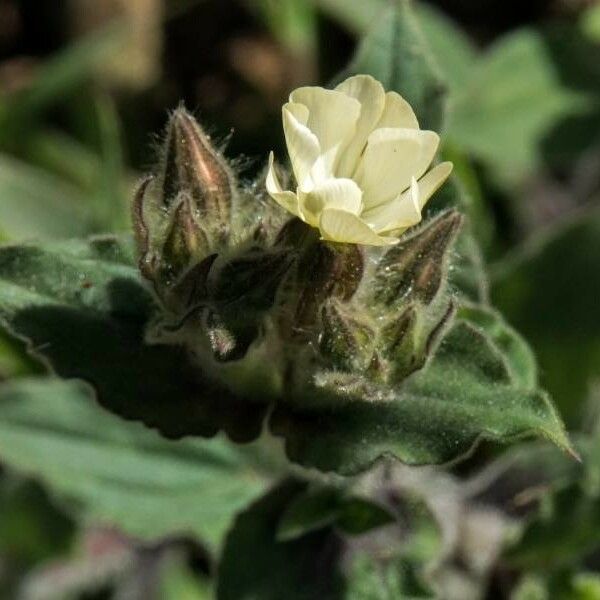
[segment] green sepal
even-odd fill
[[[162,249],[161,260],[163,267],[163,271],[160,275],[162,280],[167,284],[178,278],[187,268],[197,260],[205,257],[210,250],[209,239],[200,222],[199,214],[193,203],[191,196],[187,193],[181,192],[173,205],[169,207],[170,217],[169,229]]]
[[[286,274],[295,258],[296,251],[288,248],[282,249],[274,248],[263,250],[251,250],[226,262],[215,273],[211,280],[209,290],[209,298],[217,306],[221,305],[230,306],[240,302],[243,311],[266,311],[274,304],[276,294],[282,279]]]
[[[352,310],[334,297],[324,303],[321,310],[321,330],[319,338],[319,350],[322,356],[331,363],[332,368],[352,372],[361,372],[366,370],[370,365],[373,359],[375,339],[375,333],[373,325],[365,321],[361,321],[354,316]]]
[[[347,302],[354,296],[362,280],[364,269],[364,259],[362,250],[356,245],[309,240],[297,264],[295,276],[288,289],[288,302],[294,306],[292,322],[289,324],[290,336],[298,341],[305,341],[315,337],[317,333],[321,309],[324,302],[331,297]]]
[[[374,300],[387,307],[398,306],[410,302],[416,302],[426,305],[431,304],[444,285],[449,261],[449,253],[462,222],[462,216],[457,211],[451,210],[438,215],[419,230],[403,239],[383,256],[377,267],[374,280]]]

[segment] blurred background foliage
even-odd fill
[[[442,153],[453,162],[470,199],[468,212],[491,276],[491,300],[530,342],[538,358],[541,383],[554,397],[586,460],[578,467],[554,452],[531,444],[503,453],[486,449],[458,470],[402,484],[412,500],[403,510],[411,532],[401,552],[388,560],[387,598],[432,597],[413,577],[414,564],[432,563],[439,579],[464,584],[465,598],[485,579],[485,597],[527,599],[600,599],[600,459],[597,424],[600,407],[600,5],[592,0],[532,0],[528,2],[483,0],[414,1],[421,28],[449,92]],[[168,112],[182,102],[193,110],[248,180],[262,170],[269,149],[283,156],[280,108],[290,90],[302,84],[325,84],[347,65],[358,41],[389,2],[383,0],[0,0],[0,243],[125,231],[129,228],[129,200],[137,179],[156,161],[155,134],[163,129]],[[220,442],[172,442],[78,402],[89,390],[51,380],[42,383],[20,379],[43,373],[19,341],[1,333],[0,346],[0,461],[12,466],[0,472],[0,597],[53,598],[212,598],[215,549],[220,548],[231,519],[245,503],[260,496],[279,466],[264,474],[252,451],[235,452]],[[271,564],[275,534],[265,523],[300,492],[293,483],[275,490],[241,516],[225,545],[222,568],[226,573],[232,556],[255,551],[246,529],[262,535],[257,572]],[[385,547],[385,538],[341,546],[330,518],[313,538],[289,542],[286,569],[313,547],[310,543],[332,544],[365,594],[347,597],[366,599],[376,579],[364,547]],[[463,536],[452,537],[436,500],[447,495],[451,485],[452,505],[462,516]],[[527,524],[508,550],[490,533],[499,527],[504,537],[515,513],[529,508]],[[242,581],[243,590],[218,589],[221,598],[271,598],[254,577]],[[477,564],[473,540],[464,532],[475,526],[486,533],[487,563]],[[128,517],[129,507],[142,505],[146,521]],[[173,511],[170,522],[159,520],[166,501]],[[302,581],[298,573],[281,572],[281,581]],[[144,459],[149,452],[160,468]],[[491,461],[482,471],[482,456]]]

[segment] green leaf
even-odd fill
[[[128,238],[99,237],[86,241],[53,242],[46,245],[12,246],[0,248],[0,318],[12,332],[29,341],[32,354],[44,361],[63,377],[78,377],[91,383],[97,391],[100,404],[126,418],[140,420],[171,437],[192,434],[211,436],[223,427],[233,439],[240,441],[255,439],[260,432],[266,406],[239,401],[233,394],[203,379],[197,369],[193,369],[184,351],[178,347],[144,344],[146,322],[153,317],[155,307],[151,296],[142,283],[135,264],[133,245]]]
[[[576,435],[574,442],[575,449],[582,458],[582,462],[576,461],[560,450],[539,440],[534,440],[516,445],[502,453],[499,457],[491,461],[472,479],[471,484],[480,490],[476,498],[484,504],[500,505],[505,510],[525,505],[532,509],[532,503],[555,491],[575,484],[581,481],[590,451],[590,440]],[[479,486],[482,481],[484,489]]]
[[[457,293],[458,300],[464,302],[480,302],[484,304],[488,303],[488,279],[479,245],[473,234],[471,225],[468,221],[462,228],[455,242],[453,262],[448,277],[451,289]]]
[[[409,0],[394,0],[378,18],[372,30],[364,37],[359,46],[356,55],[344,76],[363,73],[372,75],[382,83],[385,89],[398,92],[411,104],[423,129],[440,130],[442,125],[446,93],[447,91],[413,12]]]
[[[320,487],[316,489],[309,489],[297,495],[282,514],[276,535],[277,541],[286,542],[301,537],[311,532],[320,530],[333,524],[339,516],[341,508],[341,492],[336,488]]]
[[[584,13],[581,19],[582,24],[582,28],[586,35],[592,40],[596,42],[600,41],[600,6],[596,5],[591,5]]]
[[[475,305],[463,305],[459,311],[459,316],[480,328],[495,345],[504,357],[514,380],[525,389],[534,390],[537,386],[537,365],[532,351],[523,338],[519,335],[517,331],[510,327],[499,313],[489,308]]]
[[[101,233],[123,228],[129,221],[129,204],[127,196],[133,183],[124,169],[118,118],[110,103],[101,95],[90,108],[91,117],[98,130],[98,151],[66,134],[52,129],[37,129],[29,133],[20,143],[19,154],[25,157],[29,164],[37,167],[46,180],[59,179],[62,187],[69,187],[77,193],[80,213],[84,211],[90,226],[88,230]],[[44,205],[44,198],[40,197],[37,204],[43,215],[48,209]],[[35,215],[31,218],[35,221]]]
[[[268,404],[237,397],[207,380],[189,364],[188,356],[179,347],[144,344],[145,325],[155,312],[153,300],[140,281],[130,242],[107,237],[86,241],[55,242],[42,246],[0,247],[0,316],[14,333],[30,341],[32,354],[47,361],[60,376],[81,378],[94,385],[101,405],[126,418],[140,420],[171,437],[191,434],[209,436],[222,429],[235,441],[248,441],[258,437]],[[390,401],[345,399],[338,394],[298,406],[282,403],[272,415],[272,429],[285,437],[289,458],[322,469],[350,473],[363,469],[383,454],[391,454],[410,464],[439,463],[459,458],[481,438],[505,439],[528,433],[541,434],[568,449],[568,442],[559,419],[545,395],[522,387],[493,343],[474,327],[460,322],[444,342],[429,367],[409,379]]]
[[[346,534],[355,535],[360,535],[383,526],[391,523],[394,519],[391,513],[386,509],[380,505],[370,500],[356,496],[348,498],[344,501],[340,515],[336,523],[337,527]]]
[[[51,502],[48,496],[40,485],[17,476],[16,474],[3,472],[0,478],[0,537],[3,557],[22,566],[32,567],[35,563],[52,558],[67,551],[71,544],[74,531],[74,526],[70,519]]]
[[[462,28],[434,5],[423,2],[416,2],[415,9],[422,31],[441,73],[449,88],[449,92],[451,97],[459,93],[470,80],[478,58],[478,53],[471,39]]]
[[[25,344],[0,329],[0,381],[18,376],[43,372],[43,368],[27,354]]]
[[[61,179],[9,156],[0,154],[0,231],[1,236],[10,239],[25,239],[30,238],[43,239],[77,236],[90,232],[91,222],[85,209],[86,199],[78,189]]]
[[[129,204],[125,187],[125,176],[123,149],[121,142],[121,125],[114,101],[107,95],[98,94],[95,98],[95,110],[99,137],[100,155],[101,153],[100,170],[95,182],[96,194],[96,210],[97,220],[108,230],[112,231],[125,229],[129,224]]]
[[[418,573],[420,565],[413,564],[409,561],[396,558],[389,559],[381,564],[366,552],[355,557],[351,564],[347,578],[347,589],[346,600],[433,600],[440,597],[436,595],[421,582]]]
[[[161,568],[161,577],[159,593],[158,597],[164,600],[214,600],[214,593],[208,580],[199,578],[186,563],[183,557],[179,556],[170,557]]]
[[[572,580],[572,584],[573,590],[576,594],[574,600],[598,600],[600,597],[600,576],[598,573],[588,572],[590,573],[583,572],[575,574]]]
[[[437,353],[427,367],[404,382],[392,399],[382,400],[376,390],[372,390],[372,398],[342,399],[338,396],[323,399],[310,405],[278,405],[271,417],[271,427],[274,433],[285,438],[288,457],[304,465],[350,474],[363,470],[382,455],[391,455],[408,464],[444,463],[458,458],[471,450],[482,439],[505,440],[528,434],[542,435],[566,450],[570,450],[569,442],[559,417],[544,392],[523,388],[494,344],[479,330],[460,320],[443,341]]]
[[[585,150],[597,144],[598,121],[598,48],[593,45],[589,19],[582,19],[580,24],[565,23],[536,29],[524,28],[502,37],[483,54],[478,53],[467,35],[448,18],[427,3],[419,2],[414,7],[421,35],[421,41],[425,40],[430,65],[435,65],[433,72],[441,74],[448,89],[448,117],[444,146],[470,155],[485,163],[498,184],[512,186],[533,170],[547,163],[559,166],[573,163]],[[362,35],[369,31],[374,19],[382,15],[364,41],[359,52],[360,65],[352,68],[353,73],[362,70],[377,75],[388,71],[383,67],[403,53],[404,48],[390,43],[393,20],[390,16],[390,3],[383,0],[371,0],[358,3],[351,0],[315,0],[319,6],[351,31]],[[401,85],[398,90],[419,107],[418,102]]]
[[[268,481],[266,474],[259,469],[254,448],[238,449],[220,438],[210,441],[169,441],[140,425],[127,422],[102,410],[95,404],[89,386],[81,382],[50,379],[24,379],[0,386],[0,455],[4,464],[35,477],[66,500],[87,520],[116,526],[131,534],[145,538],[155,538],[171,534],[193,534],[212,546],[217,546],[236,512],[260,494]]]
[[[345,494],[343,490],[335,487],[320,486],[315,488],[310,488],[296,497],[285,510],[281,518],[277,533],[277,540],[282,541],[293,540],[306,534],[330,526],[337,526],[345,532],[352,534],[360,534],[389,523],[394,520],[393,516],[381,506],[364,498]]]
[[[421,29],[437,65],[452,93],[459,90],[469,79],[477,58],[476,49],[465,32],[441,11],[432,5],[417,1],[413,6]],[[359,3],[354,0],[312,0],[319,8],[351,32],[361,36],[367,33],[375,20],[389,7],[389,0],[363,0]]]
[[[278,541],[276,536],[279,519],[290,502],[304,489],[304,485],[296,481],[287,481],[271,491],[238,517],[227,537],[218,573],[217,600],[299,600],[309,598],[325,598],[332,600],[343,599],[339,569],[336,563],[339,551],[335,536],[328,530],[318,531],[287,542]]]
[[[452,162],[454,167],[452,181],[458,182],[455,186],[460,197],[460,203],[458,204],[468,217],[473,235],[483,250],[488,251],[492,248],[496,234],[496,225],[492,209],[488,200],[485,196],[477,171],[467,155],[456,147],[444,142],[442,153],[443,159]]]
[[[542,578],[538,576],[529,575],[522,578],[511,594],[511,600],[550,600],[547,582]]]
[[[3,469],[0,473],[0,554],[2,558],[2,571],[0,575],[0,598],[15,598],[23,579],[29,571],[44,561],[52,560],[68,552],[73,543],[74,523],[51,502],[48,496],[39,484],[25,479]]]
[[[96,186],[102,166],[101,157],[79,140],[59,130],[39,127],[33,131],[21,141],[21,154],[26,157],[27,162],[59,177],[90,195]]]
[[[504,37],[490,48],[473,69],[470,80],[461,93],[454,98],[453,107],[449,117],[447,134],[452,143],[489,163],[497,176],[504,180],[516,181],[540,163],[540,144],[543,138],[560,119],[570,114],[582,113],[590,103],[586,96],[563,85],[557,76],[554,61],[540,33],[529,29],[523,29]]]
[[[345,539],[330,528],[324,528],[289,541],[283,541],[277,538],[278,525],[305,491],[305,486],[297,481],[287,481],[271,491],[238,517],[227,538],[218,575],[217,600],[303,600],[308,599],[347,600],[367,600],[432,599],[434,595],[425,593],[419,575],[418,568],[398,553],[398,548],[404,541],[396,529],[379,539],[369,539],[366,543],[367,551],[358,540],[355,546],[351,539]]]
[[[511,600],[598,600],[600,596],[600,578],[596,573],[581,571],[573,572],[568,570],[550,574],[526,574],[516,587],[511,596]]]
[[[552,227],[531,240],[493,268],[492,301],[513,325],[524,334],[533,347],[540,365],[541,384],[551,392],[568,422],[579,422],[590,387],[600,375],[600,307],[596,299],[600,296],[600,279],[593,275],[600,272],[600,209],[592,208]]]

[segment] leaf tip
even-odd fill
[[[575,450],[573,446],[569,443],[564,449],[567,455],[580,464],[583,464],[583,460],[580,454]]]

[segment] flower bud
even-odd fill
[[[416,301],[426,305],[433,301],[444,282],[444,274],[447,267],[449,251],[462,223],[462,216],[458,212],[451,210],[443,213],[418,232],[401,242],[386,253],[377,268],[375,283],[375,300],[387,306],[403,301]]]
[[[366,370],[370,365],[373,355],[373,347],[375,340],[374,330],[365,321],[361,321],[350,311],[348,307],[335,298],[330,298],[323,306],[321,310],[321,319],[322,329],[319,339],[319,348],[321,355],[331,362],[332,369],[353,372]]]
[[[306,245],[311,242],[315,242],[319,239],[315,232],[299,219],[294,218],[285,222],[277,234],[275,241],[275,246],[290,247],[298,248]]]
[[[166,272],[164,276],[167,280],[176,278],[194,262],[206,256],[209,251],[209,243],[207,235],[199,221],[198,213],[189,194],[181,192],[174,205],[171,209],[172,215],[169,230],[166,237],[162,251],[162,258]]]
[[[226,238],[229,231],[232,197],[236,188],[233,174],[220,153],[212,146],[210,139],[190,113],[181,107],[173,112],[168,125],[163,158],[158,181],[161,201],[165,208],[176,202],[182,192],[189,196],[205,229],[214,237],[213,243],[220,243]]]
[[[397,384],[414,372],[423,367],[427,359],[433,352],[437,343],[454,315],[454,303],[445,301],[437,307],[433,315],[428,308],[422,304],[416,303],[407,307],[396,317],[392,319],[380,330],[379,347],[381,354],[381,360],[378,366],[377,378],[382,379],[389,384]]]
[[[153,237],[153,229],[148,222],[150,218],[148,206],[149,200],[148,190],[153,180],[153,176],[148,176],[143,179],[135,193],[132,204],[132,219],[135,239],[138,251],[139,259],[138,264],[141,274],[147,279],[154,282],[157,276],[157,273],[160,268],[160,257],[156,250]]]
[[[147,177],[140,186],[134,198],[132,212],[136,240],[140,257],[139,266],[144,277],[149,280],[166,308],[173,313],[185,312],[192,306],[205,300],[208,276],[217,253],[225,251],[228,240],[231,204],[235,199],[235,180],[225,160],[211,144],[209,138],[191,115],[184,108],[179,108],[170,116],[162,158],[155,176]]]
[[[399,381],[418,368],[422,366],[424,356],[419,356],[418,347],[417,312],[414,306],[409,306],[401,315],[382,328],[381,337],[382,355],[387,361],[388,367],[386,377],[389,381]]]
[[[256,249],[231,260],[218,271],[211,285],[211,298],[216,303],[232,307],[237,301],[243,301],[245,311],[261,311],[268,310],[273,304],[278,289],[283,277],[287,272],[296,254],[290,249],[282,249],[260,250]]]
[[[225,261],[222,257],[211,255],[191,269],[173,291],[177,298],[187,298],[188,306],[202,308],[204,317],[200,329],[206,339],[214,359],[219,362],[227,362],[242,359],[249,347],[258,337],[264,324],[265,313],[273,307],[278,289],[294,258],[294,253],[289,249],[274,249],[268,250],[250,249],[245,253]]]
[[[329,297],[338,298],[345,302],[349,301],[354,295],[361,281],[364,267],[364,261],[361,249],[357,245],[319,242],[308,248],[298,265],[296,288],[298,296],[293,326],[294,331],[302,336],[303,332],[307,332],[317,323],[321,306]]]
[[[195,306],[206,303],[208,296],[208,278],[213,264],[217,258],[217,254],[210,254],[202,260],[194,265],[180,277],[178,281],[171,287],[165,295],[165,304],[175,312],[186,313]]]

